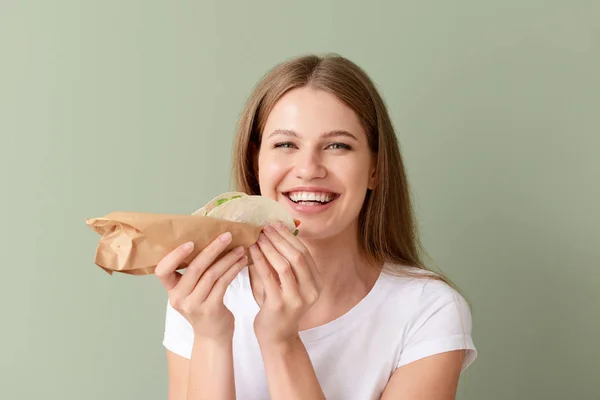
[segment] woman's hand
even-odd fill
[[[224,295],[228,286],[246,264],[247,258],[242,247],[235,248],[215,263],[216,258],[224,251],[232,240],[231,233],[228,232],[220,236],[204,249],[192,260],[184,273],[180,273],[175,270],[192,251],[193,243],[181,245],[166,256],[160,261],[155,270],[155,274],[167,291],[171,305],[187,319],[194,329],[195,338],[207,339],[218,342],[231,340],[234,328],[234,316],[223,303]]]
[[[269,345],[293,341],[298,336],[300,320],[303,316],[319,298],[322,286],[319,272],[311,256],[306,248],[287,228],[280,224],[276,224],[274,228],[270,226],[266,226],[257,243],[250,247],[250,254],[263,285],[265,297],[262,302],[260,310],[254,321],[255,334],[260,343]]]

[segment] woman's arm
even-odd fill
[[[325,400],[324,394],[317,379],[315,372],[306,349],[298,336],[290,340],[279,343],[273,343],[261,345],[261,350],[271,398],[275,400],[281,399],[292,400],[298,399]]]
[[[206,399],[214,400],[219,399],[228,400],[232,400],[236,399],[235,392],[233,365],[232,341],[218,342],[201,338],[197,338],[194,342],[189,368],[189,374],[186,400],[202,400]]]
[[[404,399],[409,400],[454,400],[456,395],[461,369],[465,355],[463,350],[456,350],[430,356],[397,368],[388,383],[380,400]]]
[[[193,346],[191,360],[167,350],[169,384],[168,389],[168,400],[221,399],[225,400],[235,399],[232,348],[231,342],[221,344],[200,339],[196,339]]]
[[[235,392],[233,366],[232,341],[234,333],[234,316],[224,303],[224,297],[227,289],[235,277],[246,264],[246,258],[242,247],[232,250],[216,261],[218,255],[224,251],[233,238],[229,232],[217,238],[191,261],[183,274],[178,272],[177,268],[193,249],[193,242],[181,246],[171,252],[157,264],[155,273],[169,294],[169,305],[187,321],[182,328],[186,333],[170,342],[171,348],[178,346],[178,339],[192,341],[191,346],[189,361],[183,361],[181,357],[169,352],[168,356],[169,368],[169,400],[227,399],[235,399]],[[190,329],[193,333],[193,340],[189,333]]]
[[[189,370],[190,360],[175,353],[169,350],[166,350],[168,370],[168,400],[181,400],[186,399],[189,374]]]
[[[274,228],[267,225],[259,236],[257,244],[250,246],[250,252],[259,277],[263,284],[264,294],[259,311],[254,321],[254,329],[261,351],[271,398],[275,400],[314,399],[325,399],[306,349],[299,336],[299,321],[318,299],[322,286],[320,273],[308,251],[300,241],[284,226],[280,225]],[[281,284],[275,277],[276,273]]]

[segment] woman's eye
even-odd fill
[[[334,149],[351,150],[351,147],[348,145],[344,143],[333,143],[328,146],[329,147]]]
[[[348,145],[344,143],[338,142],[337,142],[329,144],[326,148],[328,149],[339,150],[352,150],[351,146]],[[274,144],[273,147],[276,148],[293,149],[298,147],[292,142],[280,142]]]
[[[283,142],[279,143],[276,143],[274,146],[274,148],[285,148],[287,149],[295,147],[295,146],[293,143],[289,142]]]

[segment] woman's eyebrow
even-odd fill
[[[351,133],[345,130],[332,130],[322,134],[321,137],[327,139],[335,137],[346,137],[358,141],[357,137]],[[292,130],[284,129],[275,129],[269,136],[269,138],[279,135],[287,136],[289,137],[300,138],[300,135],[296,132]]]

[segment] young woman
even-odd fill
[[[268,196],[285,205],[293,217],[301,221],[298,237],[278,225],[265,227],[258,241],[248,249],[254,263],[248,267],[244,249],[234,249],[215,262],[232,238],[227,232],[200,253],[182,275],[174,270],[192,249],[183,245],[162,260],[155,272],[169,294],[164,341],[168,358],[170,400],[208,399],[356,400],[379,399],[430,400],[454,399],[461,372],[477,357],[471,334],[471,313],[464,299],[443,276],[428,270],[422,262],[407,180],[394,129],[385,106],[373,83],[357,65],[339,56],[320,57],[312,55],[289,60],[275,67],[262,79],[249,99],[240,121],[234,148],[234,173],[237,191]]]

